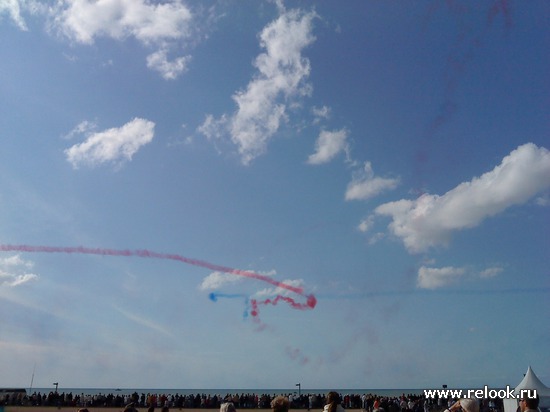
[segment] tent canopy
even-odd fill
[[[519,395],[521,390],[525,389],[529,389],[531,390],[536,389],[537,393],[540,398],[550,396],[550,388],[544,385],[540,380],[535,374],[530,366],[529,366],[523,380],[516,386],[515,391],[516,395]]]
[[[515,387],[515,395],[519,397],[521,394],[521,390],[536,390],[540,399],[539,408],[542,411],[550,410],[550,388],[544,385],[535,374],[530,366],[529,366],[523,380]],[[504,399],[504,412],[516,412],[518,408],[518,399]]]

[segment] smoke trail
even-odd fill
[[[303,288],[297,287],[277,281],[267,276],[253,272],[237,269],[215,264],[201,260],[190,258],[175,254],[160,253],[143,249],[139,250],[123,250],[99,248],[92,248],[80,246],[76,247],[36,246],[30,245],[20,245],[0,244],[0,251],[8,251],[38,253],[54,253],[81,254],[111,256],[138,257],[179,261],[183,263],[212,270],[241,276],[262,281],[283,289],[290,291],[307,298],[306,307],[313,309],[316,304],[316,299],[312,294],[308,295],[304,293]],[[301,308],[300,304],[296,304],[295,308]]]
[[[274,306],[280,301],[283,301],[289,304],[293,308],[302,310],[315,308],[316,304],[316,299],[313,295],[309,295],[306,303],[300,303],[289,297],[280,295],[278,295],[273,299],[266,299],[262,301],[252,300],[252,305],[257,311],[257,305],[266,305],[270,304]]]
[[[238,299],[243,299],[245,304],[245,308],[243,312],[243,320],[247,319],[249,315],[250,304],[249,303],[249,298],[247,295],[241,294],[231,294],[219,293],[211,292],[209,295],[209,299],[213,301],[213,302],[217,302],[218,298],[223,297],[221,298]]]
[[[287,296],[277,295],[274,299],[268,298],[259,302],[257,299],[249,299],[246,295],[240,294],[231,294],[215,293],[213,292],[209,294],[209,299],[216,303],[219,297],[221,297],[233,299],[238,298],[244,299],[246,307],[245,313],[248,313],[249,307],[251,316],[257,320],[259,316],[259,305],[271,305],[275,306],[280,301],[287,302],[291,308],[302,310],[313,309],[316,304],[316,299],[313,295],[309,295],[306,303],[297,302],[293,299]]]
[[[466,73],[472,68],[475,60],[484,50],[488,34],[494,21],[498,17],[502,17],[506,33],[510,30],[513,26],[510,1],[506,0],[491,0],[487,12],[486,23],[480,27],[472,27],[463,23],[462,19],[471,17],[472,13],[477,11],[476,7],[471,7],[475,2],[450,0],[446,2],[436,1],[429,7],[424,24],[429,25],[436,11],[442,5],[446,5],[450,13],[455,15],[458,26],[456,40],[449,44],[449,53],[444,67],[443,80],[443,94],[441,103],[438,110],[433,119],[428,122],[422,135],[421,144],[416,153],[416,166],[415,175],[422,180],[426,170],[437,135],[444,125],[451,121],[459,109],[457,98],[457,93]],[[419,195],[423,193],[422,186],[426,183],[421,180],[418,184]]]
[[[248,299],[248,296],[243,294],[229,294],[223,293],[211,292],[209,295],[209,299],[213,301],[213,302],[217,302],[219,297],[223,298],[236,299],[236,298],[246,300]]]

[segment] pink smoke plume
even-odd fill
[[[317,302],[314,294],[306,295],[301,287],[294,286],[281,282],[275,280],[267,276],[253,272],[237,269],[215,264],[201,260],[190,258],[175,254],[160,253],[143,249],[137,250],[124,250],[100,248],[92,248],[80,246],[74,247],[66,247],[44,246],[22,245],[0,244],[0,251],[11,252],[50,253],[83,254],[94,255],[135,257],[159,259],[178,261],[187,264],[225,273],[233,274],[262,281],[283,289],[290,291],[307,298],[307,303],[303,304],[297,303],[290,298],[284,297],[276,297],[274,304],[280,299],[284,300],[294,308],[299,309],[313,309]]]

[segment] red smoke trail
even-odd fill
[[[250,302],[251,308],[250,313],[254,321],[260,326],[260,330],[264,328],[265,326],[259,318],[259,305],[266,305],[270,304],[274,306],[280,301],[283,301],[289,304],[292,308],[302,310],[313,309],[316,305],[317,299],[312,295],[308,295],[306,303],[297,302],[293,299],[286,296],[278,295],[273,299],[268,298],[262,301],[258,301],[257,299],[251,299]]]
[[[277,287],[282,288],[303,296],[307,297],[307,304],[301,304],[297,303],[290,298],[283,298],[294,307],[301,309],[309,308],[313,309],[316,304],[316,298],[312,295],[305,295],[303,289],[274,280],[272,278],[253,272],[228,267],[219,265],[196,259],[189,258],[175,254],[160,253],[147,250],[123,250],[96,248],[90,248],[81,246],[75,247],[35,246],[29,245],[18,245],[0,244],[0,251],[7,251],[39,253],[53,253],[84,254],[95,255],[152,258],[158,259],[173,260],[191,265],[205,268],[216,271],[237,275],[262,281],[268,283]]]
[[[257,315],[257,309],[258,305],[266,305],[270,304],[274,306],[280,301],[283,301],[287,303],[293,308],[302,310],[311,309],[316,306],[316,299],[313,295],[309,295],[306,303],[300,303],[289,297],[277,295],[273,300],[269,298],[262,301],[251,300],[252,310],[252,316],[255,316],[255,312]]]

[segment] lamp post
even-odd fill
[[[56,382],[52,384],[55,385],[55,389],[56,387],[55,391],[57,394],[58,390],[58,382]]]
[[[296,385],[298,388],[298,395],[300,398],[301,394],[301,385],[302,384],[298,383]]]

